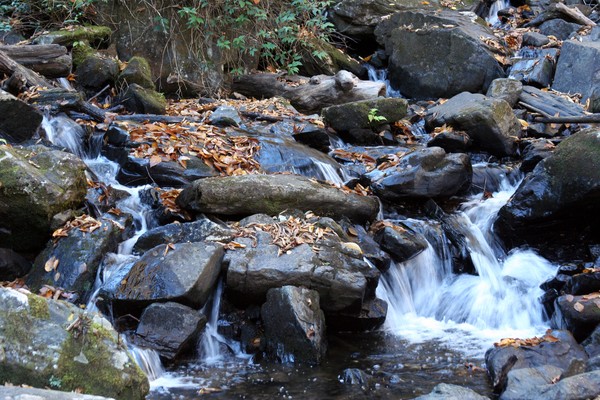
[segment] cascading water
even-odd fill
[[[510,0],[494,0],[490,7],[488,18],[485,19],[490,25],[494,27],[499,26],[501,22],[498,16],[498,12],[510,6]]]
[[[367,71],[369,80],[376,82],[381,82],[385,83],[386,89],[386,93],[387,97],[399,98],[403,97],[399,90],[392,88],[389,81],[387,77],[387,69],[378,69],[370,64],[365,64]]]
[[[388,315],[384,327],[387,332],[395,333],[412,340],[434,339],[451,342],[453,348],[467,349],[473,355],[481,354],[494,341],[504,337],[526,337],[538,334],[545,330],[541,305],[538,300],[542,293],[538,285],[555,272],[555,266],[531,250],[516,250],[507,254],[499,253],[500,247],[494,244],[495,240],[491,227],[497,211],[507,201],[514,187],[495,193],[489,200],[473,199],[463,205],[463,214],[458,216],[460,229],[466,240],[466,244],[477,275],[464,274],[458,275],[453,273],[449,250],[442,235],[426,221],[403,221],[423,233],[430,243],[427,249],[414,258],[401,264],[393,265],[387,273],[383,275],[378,288],[378,296],[387,301],[389,306]]]

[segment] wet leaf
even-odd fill
[[[576,302],[573,307],[576,311],[580,312],[580,313],[584,311],[584,305],[579,302]]]
[[[47,260],[44,266],[44,268],[46,272],[50,272],[56,270],[59,264],[59,260],[54,256],[51,257],[51,258]]]

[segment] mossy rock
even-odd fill
[[[334,75],[341,70],[346,70],[360,77],[366,75],[366,68],[359,62],[331,44],[318,38],[314,38],[309,40],[303,51],[301,73],[307,76],[312,76],[321,74],[330,75]],[[321,57],[316,56],[313,52],[317,52]]]
[[[66,391],[78,390],[84,393],[122,399],[143,399],[150,389],[147,378],[135,363],[116,333],[107,320],[96,315],[89,315],[70,303],[46,299],[35,295],[26,295],[8,288],[0,288],[0,382],[9,382],[15,385],[26,385],[43,388],[50,387]]]
[[[75,47],[74,45],[71,52],[73,64],[73,67],[76,68],[85,61],[88,57],[92,56],[96,51],[88,43],[84,42],[80,42]]]
[[[125,69],[119,74],[118,81],[128,85],[137,84],[144,88],[154,90],[155,86],[152,77],[150,65],[146,59],[142,57],[132,57],[129,61]]]
[[[144,88],[135,83],[128,86],[124,93],[120,94],[118,101],[126,107],[130,111],[135,113],[152,114],[165,114],[167,102],[164,96],[160,93],[153,90]]]
[[[60,212],[79,207],[85,199],[87,184],[85,176],[85,164],[78,158],[72,154],[38,145],[24,148],[0,146],[0,226],[5,233],[0,233],[0,247],[12,248],[17,251],[34,251],[42,248],[50,237],[50,228],[52,217]]]
[[[93,47],[97,47],[104,43],[108,43],[112,33],[111,29],[105,26],[82,26],[67,30],[66,29],[55,31],[39,36],[33,40],[33,44],[58,44],[63,46],[72,47],[77,42],[83,42],[88,43]]]

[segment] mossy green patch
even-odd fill
[[[28,295],[28,300],[30,309],[30,313],[34,318],[43,319],[50,319],[50,314],[49,307],[46,299],[40,296],[35,295],[33,294]]]

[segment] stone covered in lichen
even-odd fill
[[[105,319],[98,316],[89,315],[70,303],[45,299],[34,295],[26,295],[12,289],[0,288],[0,382],[9,382],[15,385],[28,385],[36,387],[48,387],[68,391],[79,390],[84,393],[93,394],[122,399],[143,399],[150,389],[147,378],[135,363],[116,333]]]

